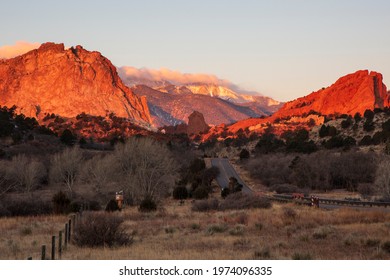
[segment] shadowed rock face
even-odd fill
[[[205,132],[209,129],[209,127],[205,121],[203,114],[197,111],[195,111],[188,117],[188,121],[187,134],[189,135],[193,134],[197,134]]]
[[[358,112],[363,114],[365,110],[370,109],[381,108],[389,106],[389,96],[386,87],[383,83],[383,78],[381,74],[376,72],[370,72],[367,70],[361,70],[338,79],[334,84],[327,88],[318,91],[306,96],[287,103],[277,112],[272,116],[275,118],[290,116],[300,116],[311,111],[315,111],[325,115],[336,114],[336,113],[353,115]]]
[[[215,125],[223,123],[227,124],[251,117],[257,117],[270,114],[268,112],[264,112],[257,108],[258,103],[254,102],[243,104],[238,104],[221,99],[216,97],[188,92],[184,89],[178,93],[176,91],[177,87],[171,86],[175,89],[169,92],[164,92],[156,90],[144,85],[138,85],[130,88],[134,93],[140,96],[146,96],[153,123],[156,127],[173,126],[182,123],[187,123],[188,117],[193,111],[201,112],[204,116],[205,120],[208,124]]]
[[[116,69],[109,60],[97,52],[92,52],[85,50],[80,46],[65,49],[63,44],[45,43],[38,48],[20,56],[11,59],[0,61],[0,105],[10,107],[14,105],[18,107],[17,111],[30,117],[43,118],[46,113],[54,113],[64,117],[73,117],[83,112],[90,115],[103,116],[112,112],[118,116],[128,118],[139,124],[148,126],[152,123],[145,97],[140,98],[124,85],[118,75]]]

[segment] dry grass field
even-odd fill
[[[127,232],[133,235],[134,241],[131,245],[111,248],[82,248],[72,245],[64,252],[63,259],[208,259],[355,259],[359,260],[374,259],[390,259],[390,213],[373,210],[340,209],[332,210],[315,209],[304,206],[274,203],[271,209],[260,209],[196,212],[191,209],[191,202],[187,201],[183,206],[176,201],[170,199],[164,202],[164,207],[153,213],[140,213],[136,207],[129,207],[123,211],[108,215],[118,215],[123,217]],[[35,259],[39,258],[41,244],[50,244],[51,234],[57,234],[67,219],[67,216],[45,216],[44,217],[0,218],[0,259],[25,259],[30,255]]]

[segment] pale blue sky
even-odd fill
[[[125,65],[158,69],[162,67],[182,72],[214,74],[221,78],[229,80],[248,90],[254,90],[282,101],[292,100],[335,82],[338,77],[362,69],[375,70],[381,72],[390,85],[390,0],[355,1],[337,0],[317,1],[247,0],[231,1],[214,0],[180,1],[176,0],[102,1],[53,1],[45,0],[26,1],[14,0],[1,3],[0,27],[0,45],[11,45],[20,40],[32,42],[63,42],[68,46],[79,44],[90,50],[98,50],[117,66]]]

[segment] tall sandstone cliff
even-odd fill
[[[83,112],[87,114],[98,116],[104,116],[108,113],[113,113],[120,117],[128,118],[138,124],[149,126],[151,122],[150,114],[145,97],[139,97],[123,84],[117,73],[116,69],[109,60],[97,52],[91,52],[84,49],[80,46],[65,49],[63,44],[45,43],[35,50],[14,58],[0,61],[0,105],[9,107],[16,105],[17,111],[31,117],[41,119],[48,113],[54,113],[64,117],[73,117]]]
[[[320,90],[309,95],[284,104],[284,106],[272,116],[276,118],[291,116],[299,116],[314,111],[323,115],[340,114],[354,114],[358,112],[363,114],[366,109],[384,108],[390,106],[390,98],[385,85],[383,83],[383,79],[382,74],[373,71],[361,70],[338,79],[334,84],[327,88]]]
[[[358,112],[362,115],[367,108],[371,110],[378,108],[390,107],[390,95],[383,81],[382,74],[373,71],[361,70],[354,73],[339,78],[335,83],[328,87],[312,93],[308,95],[286,103],[275,113],[270,117],[261,119],[255,118],[240,121],[230,126],[229,130],[234,133],[240,129],[259,130],[261,133],[264,124],[277,122],[281,119],[299,120],[302,116],[304,122],[309,121],[303,118],[313,112],[319,113],[321,115],[327,115],[346,114],[353,115]],[[294,127],[288,126],[284,129],[294,129]],[[320,119],[315,124],[321,124]],[[316,114],[310,116],[310,118],[314,118]],[[298,120],[293,122],[299,124]]]

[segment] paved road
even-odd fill
[[[239,183],[243,185],[242,193],[247,193],[249,194],[253,192],[245,183],[240,177],[237,173],[233,166],[230,163],[228,159],[224,158],[214,158],[212,159],[211,160],[211,165],[214,166],[218,167],[220,171],[220,173],[216,179],[219,185],[222,189],[228,187],[230,177],[235,177]]]

